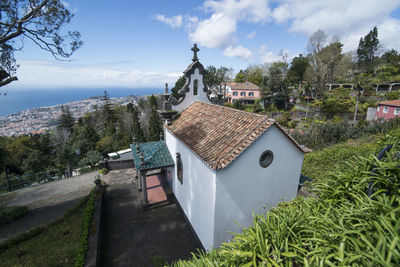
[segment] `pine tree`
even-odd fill
[[[148,141],[158,141],[163,130],[162,126],[162,122],[157,111],[157,99],[156,99],[153,94],[149,99],[150,111],[150,115],[148,133]]]
[[[140,123],[138,110],[136,107],[132,107],[131,110],[132,118],[133,122],[132,127],[132,131],[133,135],[137,138],[138,142],[144,142],[145,140],[144,134]]]
[[[69,109],[69,106],[63,106],[62,104],[61,109],[62,113],[59,118],[59,123],[57,127],[60,129],[65,129],[69,131],[70,132],[72,132],[73,127],[75,120],[72,115]]]
[[[102,109],[104,117],[104,136],[109,136],[115,133],[115,116],[114,111],[111,104],[109,100],[109,97],[107,91],[104,91],[103,101],[103,105]]]
[[[371,73],[374,71],[375,59],[376,55],[378,51],[379,42],[378,37],[378,31],[376,25],[365,37],[360,39],[359,45],[357,51],[358,64],[360,68],[361,68],[365,71]]]

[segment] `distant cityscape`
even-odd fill
[[[57,125],[58,118],[61,114],[61,106],[68,106],[71,113],[75,119],[83,116],[87,113],[92,112],[99,108],[103,105],[102,101],[102,97],[91,97],[91,98],[83,100],[71,102],[63,104],[29,109],[15,113],[0,117],[0,136],[16,136],[26,134],[34,134],[46,132]],[[137,104],[138,97],[134,95],[117,98],[110,98],[111,104],[118,105],[126,105],[129,103]]]

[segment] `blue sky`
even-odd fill
[[[330,36],[338,36],[347,52],[356,49],[359,39],[375,26],[378,26],[379,38],[384,48],[394,48],[400,51],[400,19],[400,0],[238,0],[171,1],[161,0],[142,1],[66,0],[65,5],[76,14],[66,29],[80,31],[84,44],[71,58],[70,62],[57,62],[51,56],[26,40],[24,51],[16,54],[20,67],[17,73],[19,81],[9,85],[10,88],[54,89],[67,87],[84,88],[112,87],[125,88],[161,88],[166,81],[172,85],[191,61],[192,54],[190,49],[195,41],[199,45],[199,60],[206,66],[210,65],[231,67],[236,71],[244,69],[250,64],[264,64],[279,60],[279,51],[283,49],[291,57],[306,52],[305,48],[310,35],[320,28]]]

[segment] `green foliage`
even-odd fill
[[[104,175],[108,173],[109,172],[108,169],[104,168],[103,168],[99,170],[99,174]]]
[[[367,157],[375,152],[377,148],[377,144],[374,141],[378,138],[374,137],[368,137],[370,138],[352,139],[345,143],[334,145],[321,150],[305,154],[301,173],[313,179],[324,179],[330,173],[336,171],[340,171],[347,167],[343,162],[349,162],[354,159],[355,156]]]
[[[91,165],[89,166],[93,169],[98,162],[102,159],[102,154],[99,152],[95,150],[90,150],[92,151],[87,152],[84,158],[80,160],[80,164],[83,166]]]
[[[288,73],[288,79],[293,83],[298,83],[302,84],[302,82],[304,79],[305,72],[307,68],[309,65],[308,59],[300,54],[298,57],[294,57],[290,65],[290,67]]]
[[[245,73],[242,71],[244,70],[240,70],[239,73],[237,73],[235,77],[234,82],[239,83],[245,83],[246,81]]]
[[[359,44],[357,51],[357,55],[358,63],[359,67],[363,68],[366,72],[373,72],[374,68],[375,59],[378,49],[379,44],[377,27],[374,27],[365,37],[360,39]]]
[[[245,107],[241,102],[240,100],[236,100],[232,105],[232,108],[240,110],[244,110],[245,108]]]
[[[263,111],[263,109],[261,105],[260,106],[260,101],[261,100],[257,99],[254,104],[253,107],[252,112],[257,113],[259,113]]]
[[[83,216],[83,229],[81,233],[80,240],[79,250],[75,259],[75,265],[76,267],[80,267],[84,266],[85,262],[85,260],[88,248],[88,238],[91,224],[92,224],[94,209],[95,198],[98,193],[93,189],[90,193],[87,200]]]
[[[306,198],[299,197],[290,202],[283,202],[264,215],[254,216],[253,224],[247,228],[241,229],[240,233],[235,233],[233,240],[228,243],[224,243],[217,249],[195,255],[188,261],[178,261],[173,266],[395,266],[400,260],[400,208],[400,190],[398,186],[400,178],[399,158],[390,156],[384,161],[379,161],[373,156],[359,157],[348,163],[341,161],[346,166],[341,169],[331,173],[314,183],[314,191],[318,194],[318,198]],[[368,185],[373,176],[375,188],[384,188],[376,192],[370,199],[367,195]],[[400,151],[397,145],[389,155],[394,155]],[[374,165],[375,173],[370,175]],[[324,164],[332,164],[328,160]]]
[[[8,207],[0,207],[0,226],[4,225],[5,224],[16,220],[22,217],[26,214],[27,210],[27,207],[25,206],[10,206]]]
[[[372,134],[386,133],[389,131],[400,127],[400,118],[396,118],[383,122],[377,122],[375,121],[367,123],[363,121],[355,125],[351,125],[346,121],[336,122],[338,123],[332,122],[314,121],[310,127],[306,130],[302,130],[296,131],[291,134],[296,141],[312,149],[320,149],[327,146],[347,141],[348,139],[353,139]]]
[[[393,100],[400,99],[400,92],[392,91],[393,92],[388,92],[386,95],[387,100]]]
[[[233,69],[222,66],[221,65],[218,69],[214,66],[208,66],[204,77],[205,82],[208,87],[212,89],[218,89],[222,84],[227,83],[231,78]]]
[[[149,99],[150,105],[151,110],[150,111],[149,125],[148,132],[148,136],[147,140],[150,141],[156,141],[160,140],[160,134],[161,134],[163,130],[162,126],[162,122],[159,115],[157,111],[157,102],[156,98],[152,95]]]
[[[62,112],[58,120],[59,120],[59,122],[57,126],[59,128],[63,128],[69,130],[67,131],[72,131],[75,120],[72,115],[69,109],[69,106],[63,106],[62,104],[61,108],[61,112]]]
[[[81,237],[83,228],[83,218],[84,208],[88,198],[83,198],[76,206],[72,208],[62,217],[46,225],[35,228],[27,232],[21,234],[0,244],[0,265],[3,266],[67,266],[74,266],[74,261],[79,249],[79,241]]]
[[[137,108],[135,107],[134,107],[131,112],[132,120],[133,120],[132,127],[132,132],[133,136],[137,138],[138,142],[144,142],[145,140],[144,134],[142,128],[141,129],[141,124],[139,118],[139,113]]]
[[[177,99],[181,98],[180,97],[179,92],[179,90],[183,88],[183,87],[186,82],[186,78],[185,76],[181,76],[175,83],[175,85],[171,90],[171,95]]]

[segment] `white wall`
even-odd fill
[[[183,184],[180,183],[176,176],[176,168],[169,168],[170,172],[168,176],[172,176],[172,188],[176,198],[181,206],[192,226],[197,234],[205,249],[211,249],[214,241],[214,233],[215,185],[216,173],[213,171],[203,162],[189,150],[185,144],[178,140],[167,130],[165,130],[165,137],[166,143],[173,158],[176,166],[176,152],[180,152],[183,165]]]
[[[207,92],[202,91],[204,87],[203,80],[203,76],[199,74],[199,70],[197,67],[192,75],[191,73],[190,79],[190,83],[189,85],[190,91],[186,93],[184,100],[178,105],[171,107],[176,111],[180,112],[191,104],[196,101],[200,101],[208,103],[210,103],[207,96]],[[197,95],[193,95],[193,81],[197,79],[198,81],[198,91]]]
[[[250,225],[253,222],[252,213],[259,214],[267,212],[269,206],[275,206],[281,199],[290,200],[296,197],[301,168],[304,154],[275,126],[272,126],[263,134],[226,168],[217,171],[216,188],[215,226],[214,243],[214,247],[218,247],[223,242],[227,241],[233,236],[227,231],[237,232],[239,228],[235,222],[236,221],[245,227]],[[259,157],[266,150],[271,150],[274,154],[274,158],[272,164],[266,168],[262,168],[259,164]]]

